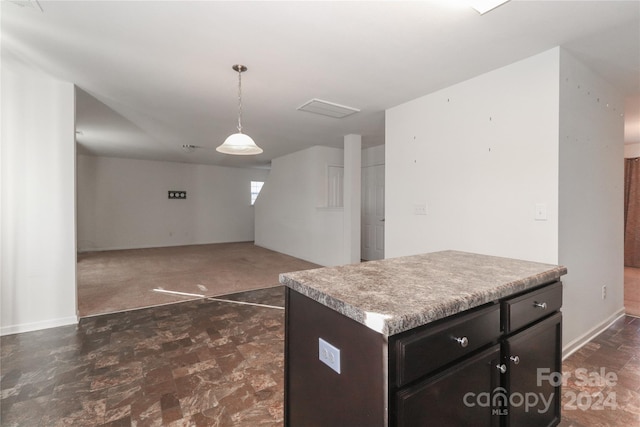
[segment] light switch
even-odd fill
[[[534,219],[537,221],[546,221],[547,219],[547,208],[546,204],[542,203],[539,203],[535,205],[535,214]]]
[[[428,211],[427,210],[427,204],[425,203],[422,203],[418,204],[414,204],[414,215],[427,215]]]

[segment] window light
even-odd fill
[[[264,182],[256,181],[251,181],[251,185],[250,189],[251,195],[251,205],[255,205],[254,204],[264,184]]]

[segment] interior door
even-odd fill
[[[384,165],[376,165],[362,168],[362,187],[361,228],[361,257],[365,260],[375,260],[384,258],[384,230],[385,226],[384,221],[384,191],[385,185],[384,178],[385,172]]]

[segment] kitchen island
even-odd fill
[[[568,271],[560,266],[453,251],[435,253],[282,274],[279,281],[286,286],[285,352],[285,426],[443,426],[556,425],[560,418],[560,389],[549,381],[540,381],[540,373],[561,372],[561,318],[562,290],[559,278]]]

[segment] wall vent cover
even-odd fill
[[[343,118],[361,111],[355,108],[342,105],[335,103],[314,98],[298,107],[297,110],[318,114],[334,118]]]

